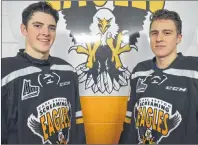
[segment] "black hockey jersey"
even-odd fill
[[[124,125],[124,129],[121,135],[120,142],[118,143],[125,144],[162,144],[183,144],[198,143],[198,58],[194,57],[186,57],[179,53],[178,56],[172,64],[168,68],[164,69],[160,69],[156,67],[155,62],[155,58],[151,60],[145,61],[138,64],[134,69],[132,73],[131,80],[131,94],[128,102],[128,106]]]
[[[15,144],[76,144],[85,143],[85,137],[83,120],[78,89],[78,80],[76,75],[72,66],[62,59],[50,56],[48,60],[40,60],[33,58],[26,53],[24,53],[24,50],[20,50],[16,57],[4,58],[2,60],[2,83],[1,110],[2,120],[1,127],[1,137],[2,143]]]

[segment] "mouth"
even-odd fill
[[[49,42],[51,40],[49,39],[38,39],[39,41],[44,42]]]
[[[43,39],[39,38],[36,40],[38,40],[42,43],[46,45],[49,44],[50,40],[51,39]]]
[[[154,47],[158,48],[162,48],[166,46],[164,45],[157,45]]]

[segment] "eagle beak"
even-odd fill
[[[103,20],[100,20],[99,24],[98,24],[100,31],[104,34],[110,26],[109,22],[110,23],[108,20],[105,19],[101,19]]]

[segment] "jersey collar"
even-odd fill
[[[25,54],[24,49],[20,49],[18,53],[18,55],[23,57],[24,58],[25,58],[29,61],[34,64],[46,65],[50,65],[52,57],[50,55],[47,60],[43,60],[34,58],[26,53]]]

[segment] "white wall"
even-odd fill
[[[18,51],[18,49],[24,47],[24,41],[23,37],[20,33],[21,13],[24,7],[33,2],[34,1],[2,1],[2,57],[14,56]],[[198,14],[198,1],[166,1],[165,8],[177,11],[180,15],[183,21],[183,39],[181,43],[178,47],[178,51],[182,51],[184,55],[198,56],[198,17],[195,16]],[[69,61],[71,57],[67,54],[67,50],[70,44],[71,44],[70,39],[68,36],[68,32],[65,28],[65,21],[61,18],[59,23],[58,32],[54,47],[52,48],[51,53]],[[146,40],[148,40],[148,34],[149,22],[147,19],[145,22],[144,29],[141,34],[142,34],[138,44],[139,47],[145,47]],[[153,55],[151,51],[144,48],[144,53],[141,53],[142,58],[146,59]],[[64,42],[64,45],[61,44]]]
[[[18,50],[18,43],[16,39],[14,38],[10,25],[8,18],[7,8],[6,6],[7,2],[6,1],[2,1],[2,57],[14,56]]]

